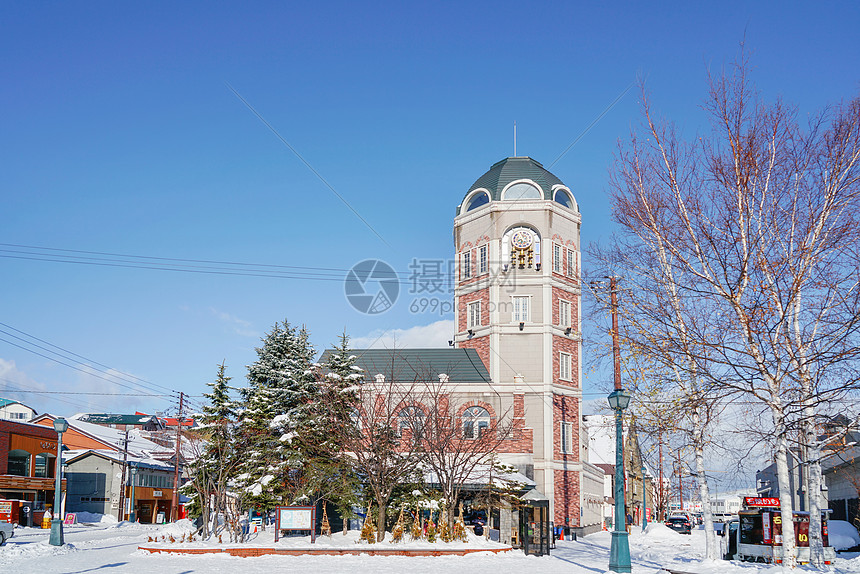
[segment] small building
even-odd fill
[[[0,420],[8,420],[18,422],[27,422],[36,416],[36,411],[30,407],[18,401],[4,398],[0,398]]]
[[[136,521],[144,523],[158,523],[170,520],[174,479],[174,468],[170,465],[151,458],[130,455],[125,457],[114,450],[90,450],[64,452],[64,461],[67,466],[66,476],[69,482],[67,507],[69,512],[86,512],[116,516],[120,520],[128,520],[133,507]]]
[[[25,516],[11,516],[12,522],[39,522],[45,510],[52,508],[54,500],[58,437],[54,429],[32,424],[0,420],[0,499],[7,501],[20,501],[20,508],[27,508],[30,513],[29,520],[25,520]],[[61,490],[65,491],[66,481],[61,484]]]

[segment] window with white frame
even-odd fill
[[[482,245],[479,249],[479,274],[484,274],[488,272],[488,245]]]
[[[463,254],[463,278],[469,278],[471,275],[471,253],[472,252],[468,251]]]
[[[576,270],[575,257],[575,253],[573,249],[567,249],[567,276],[574,277]]]
[[[571,356],[569,353],[565,353],[561,352],[559,356],[559,378],[563,380],[571,380]]]
[[[571,303],[568,301],[559,299],[559,325],[562,327],[571,327]]]
[[[513,310],[513,322],[526,322],[530,321],[529,307],[530,297],[528,296],[512,296]]]
[[[481,325],[481,301],[475,301],[468,303],[467,310],[468,321],[467,324],[470,329]]]
[[[562,421],[561,426],[561,449],[563,453],[573,453],[574,445],[574,426],[572,422],[566,422]]]
[[[559,273],[563,272],[562,271],[561,246],[557,244],[553,244],[553,272]]]

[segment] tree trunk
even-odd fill
[[[696,434],[697,440],[694,446],[697,477],[699,489],[699,494],[702,506],[706,546],[706,560],[721,560],[720,549],[715,533],[713,525],[712,510],[704,462],[703,441],[698,433],[705,430],[700,428],[700,417],[695,415]]]
[[[774,412],[774,422],[777,433],[776,441],[777,445],[775,459],[780,496],[780,505],[782,525],[782,538],[783,566],[792,569],[797,567],[797,558],[793,522],[792,494],[790,485],[786,441],[781,414]]]
[[[805,462],[807,466],[808,480],[806,485],[808,497],[808,509],[810,514],[809,537],[810,566],[822,570],[825,566],[824,546],[822,532],[821,503],[822,482],[820,458],[820,450],[815,430],[813,415],[814,410],[810,405],[806,405],[804,411],[803,434],[807,455]]]
[[[380,542],[384,541],[385,533],[386,509],[387,501],[378,500],[378,504],[379,512],[377,528],[377,541]]]

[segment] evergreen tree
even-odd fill
[[[276,322],[272,329],[263,339],[263,346],[256,349],[258,358],[248,369],[248,387],[242,391],[245,406],[240,418],[240,433],[243,454],[242,471],[239,480],[246,502],[264,511],[280,504],[291,504],[302,489],[302,454],[295,449],[294,440],[297,430],[313,416],[310,410],[317,396],[318,389],[312,369],[313,350],[305,330],[293,327],[285,320],[282,325]]]
[[[222,526],[218,520],[214,520],[219,514],[228,516],[230,511],[227,502],[228,484],[236,467],[237,459],[235,455],[233,430],[235,425],[236,405],[230,397],[228,384],[231,378],[226,375],[225,363],[219,365],[215,382],[207,383],[212,391],[203,395],[209,401],[203,408],[199,427],[193,436],[188,437],[188,442],[196,452],[195,460],[190,467],[191,481],[184,487],[187,493],[193,497],[196,514],[202,515],[204,523],[202,533],[204,537],[208,536],[211,522],[213,535]]]
[[[358,384],[363,378],[362,371],[355,363],[356,358],[349,349],[348,336],[344,333],[340,338],[340,343],[329,355],[326,365],[316,365],[314,371],[317,381],[317,395],[304,413],[297,436],[293,443],[304,464],[303,468],[305,495],[315,503],[320,499],[334,503],[343,518],[350,516],[352,507],[358,502],[359,482],[353,470],[352,459],[346,452],[342,429],[354,427],[353,422],[358,404]]]

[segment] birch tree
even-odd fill
[[[710,78],[710,91],[704,107],[711,120],[710,131],[688,142],[671,122],[657,118],[643,90],[643,124],[619,150],[610,185],[615,220],[620,224],[624,250],[618,253],[620,268],[627,274],[657,279],[662,289],[653,301],[662,301],[667,311],[662,353],[679,372],[678,381],[688,379],[695,395],[703,384],[731,389],[764,404],[769,411],[780,493],[790,493],[787,454],[792,428],[799,425],[807,443],[815,444],[815,410],[853,387],[858,378],[852,366],[858,352],[858,241],[857,210],[860,149],[860,101],[829,107],[802,129],[795,110],[780,101],[765,103],[748,79],[749,63],[743,55],[730,71]],[[810,452],[811,504],[810,546],[813,566],[823,564],[817,489],[820,482],[819,454]],[[796,567],[796,546],[792,527],[783,529],[784,565]],[[791,497],[781,496],[782,524],[793,524]],[[631,313],[642,312],[633,304]]]

